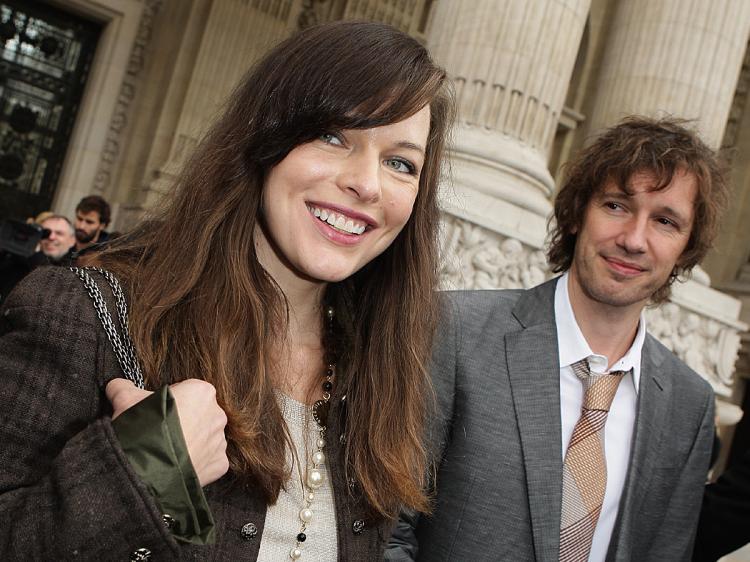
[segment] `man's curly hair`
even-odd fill
[[[712,246],[718,231],[721,214],[726,207],[728,199],[725,165],[719,161],[717,154],[704,143],[695,132],[686,127],[687,121],[675,118],[655,119],[633,115],[607,130],[573,160],[566,163],[564,180],[555,199],[547,258],[554,273],[569,270],[573,262],[578,230],[582,225],[589,202],[610,180],[627,194],[632,194],[631,178],[638,172],[651,173],[655,179],[654,191],[668,187],[676,173],[684,172],[695,176],[697,187],[692,230],[686,247],[666,284],[653,295],[651,300],[655,305],[669,298],[671,285],[678,276],[688,272],[701,261]]]

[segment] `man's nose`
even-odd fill
[[[617,241],[619,245],[629,253],[637,254],[645,252],[647,247],[647,238],[648,218],[644,217],[634,216],[633,218],[622,225],[622,231]]]

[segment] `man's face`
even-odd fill
[[[631,196],[624,192],[611,180],[589,202],[577,239],[570,278],[584,298],[592,302],[612,307],[636,307],[640,310],[657,290],[666,284],[688,243],[692,229],[697,188],[695,176],[678,170],[668,187],[658,191],[652,191],[657,179],[649,172],[636,172],[630,180]]]
[[[75,237],[79,246],[83,246],[97,242],[100,232],[104,229],[105,225],[101,223],[99,213],[96,211],[82,212],[84,211],[76,211],[75,230]]]
[[[75,243],[76,239],[71,226],[67,221],[59,218],[49,218],[41,223],[42,227],[48,229],[50,233],[49,237],[41,241],[41,251],[48,257],[55,260],[62,258]]]

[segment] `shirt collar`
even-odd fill
[[[585,339],[575,318],[569,298],[568,287],[568,271],[559,278],[556,286],[554,303],[560,368],[569,366],[582,359],[589,359],[590,368],[595,372],[605,372],[609,362],[608,358],[594,353]],[[642,311],[637,331],[633,343],[624,356],[613,365],[611,370],[633,370],[633,380],[636,392],[638,392],[640,376],[641,358],[646,331],[646,322],[645,315]]]

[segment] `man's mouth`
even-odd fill
[[[321,221],[326,223],[333,228],[344,233],[355,235],[360,235],[365,232],[367,225],[364,221],[350,217],[340,212],[321,207],[310,205],[306,205],[312,215]]]
[[[609,257],[604,257],[608,264],[618,271],[624,274],[635,275],[646,271],[646,269],[634,263]]]

